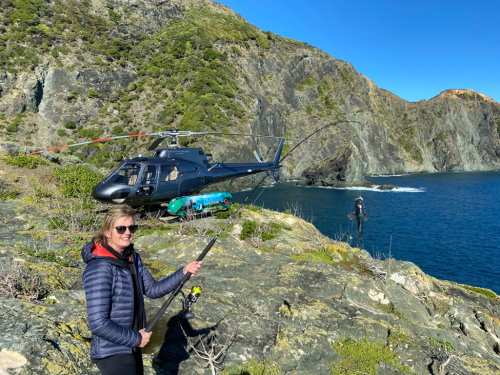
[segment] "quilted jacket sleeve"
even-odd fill
[[[143,287],[144,293],[147,297],[152,298],[160,298],[173,291],[177,287],[184,276],[183,270],[184,269],[180,268],[175,272],[166,277],[159,281],[156,281],[147,269],[143,263],[139,255],[137,253],[137,262],[140,274],[142,278]]]
[[[132,348],[139,347],[141,340],[141,335],[137,332],[127,328],[121,325],[116,322],[117,318],[113,317],[115,321],[111,320],[112,290],[113,271],[111,266],[106,261],[94,260],[88,264],[83,276],[83,280],[87,303],[88,321],[91,332],[95,335],[103,339],[116,344]],[[129,320],[131,313],[127,307],[123,305],[123,320]],[[117,309],[121,306],[113,306]]]

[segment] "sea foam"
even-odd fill
[[[379,188],[383,185],[373,185],[370,187],[366,187],[362,186],[358,187],[354,186],[355,187],[336,188],[334,189],[343,190],[365,191],[382,192],[386,192],[407,193],[421,193],[426,191],[427,190],[423,188],[407,187],[399,187],[397,186],[391,189],[381,189]]]

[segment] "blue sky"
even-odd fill
[[[413,101],[432,98],[447,89],[472,89],[500,102],[500,0],[352,0],[220,0],[219,2],[228,6],[252,24],[264,31],[270,31],[278,35],[308,43],[323,50],[334,57],[351,63],[357,71],[369,78],[378,86],[388,90],[406,100]]]

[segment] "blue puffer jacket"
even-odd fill
[[[91,241],[82,248],[82,258],[87,265],[83,275],[83,280],[86,297],[89,327],[92,333],[91,346],[91,359],[98,359],[121,354],[130,354],[140,345],[141,335],[132,329],[134,313],[134,289],[132,276],[126,265],[119,260],[110,256],[96,255],[92,253],[95,249],[95,245]],[[152,298],[159,298],[174,290],[178,286],[184,275],[181,268],[167,277],[157,282],[145,267],[138,253],[133,252],[133,261],[136,271],[139,287],[141,291],[140,306],[144,305],[143,295]],[[145,327],[146,319],[144,315],[141,327]]]

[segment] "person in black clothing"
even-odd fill
[[[365,207],[363,198],[360,196],[355,199],[354,208],[354,213],[347,215],[351,219],[356,219],[357,227],[357,247],[362,247],[362,241],[363,229],[364,221],[367,220],[368,215],[367,215]]]

